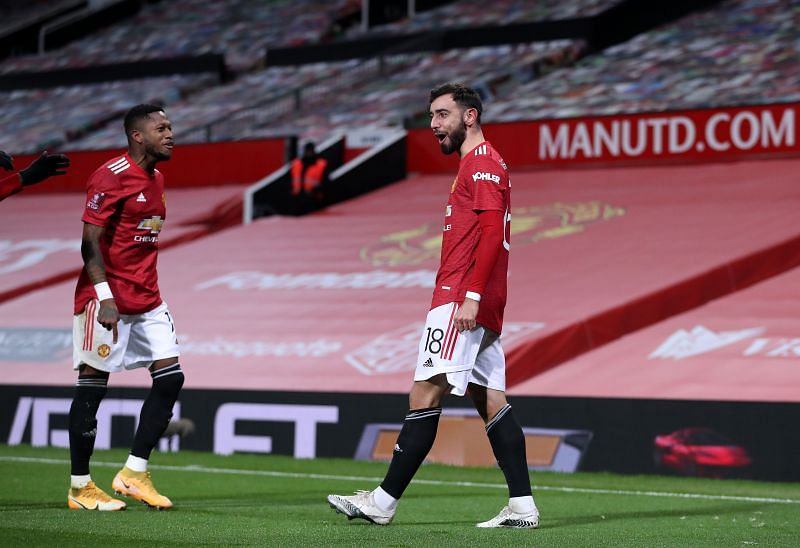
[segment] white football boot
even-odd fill
[[[497,516],[487,521],[479,523],[476,526],[480,528],[529,528],[534,529],[539,527],[539,514],[538,510],[535,506],[532,511],[527,513],[519,513],[512,510],[509,506],[505,506]]]
[[[382,510],[375,502],[372,492],[361,490],[350,496],[344,496],[332,494],[327,497],[330,506],[338,512],[346,515],[349,519],[360,518],[379,525],[388,525],[392,520],[396,510]]]

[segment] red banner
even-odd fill
[[[285,164],[285,139],[265,139],[246,141],[176,145],[173,157],[170,161],[159,164],[158,168],[165,174],[168,188],[191,187],[253,183]],[[52,178],[42,184],[27,188],[25,194],[61,192],[83,192],[89,175],[107,160],[125,151],[115,150],[65,152],[71,159],[71,167],[65,176]],[[21,155],[13,157],[16,168],[24,168],[34,159],[36,155]]]
[[[797,114],[800,103],[701,110],[681,111],[484,125],[484,134],[497,148],[511,167],[549,167],[570,164],[659,163],[665,161],[715,161],[770,156],[797,155],[800,151],[800,139],[798,135]],[[441,154],[430,130],[412,130],[409,136],[408,159],[410,172],[436,173],[453,170],[453,162]]]

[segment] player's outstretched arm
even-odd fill
[[[66,174],[66,169],[70,166],[70,161],[67,156],[60,154],[50,155],[45,151],[26,168],[19,172],[23,185],[28,186],[36,184],[52,176],[61,175]]]
[[[119,319],[119,312],[107,282],[105,266],[100,247],[100,240],[104,231],[103,227],[84,222],[81,250],[84,266],[89,278],[94,285],[100,305],[97,316],[97,320],[105,329],[113,331],[113,343],[117,343],[117,323]]]

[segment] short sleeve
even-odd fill
[[[20,174],[13,174],[1,179],[0,180],[0,201],[22,190],[23,186],[21,180]]]
[[[94,172],[87,183],[87,197],[82,220],[87,223],[99,226],[106,226],[110,217],[116,212],[118,204],[122,197],[121,187],[115,175],[104,167]]]
[[[473,163],[467,174],[473,186],[473,210],[479,211],[492,210],[505,211],[506,197],[508,190],[508,176],[506,170],[496,161],[487,156],[479,156]]]

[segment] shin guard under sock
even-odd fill
[[[108,375],[79,375],[69,414],[69,433],[71,468],[71,476],[84,476],[89,475],[89,462],[95,445],[97,423],[96,414],[100,404],[107,391]]]
[[[510,498],[528,496],[532,494],[526,455],[526,451],[524,433],[513,415],[510,404],[506,404],[486,425],[487,434],[495,456],[507,482]]]
[[[150,453],[164,432],[172,415],[172,409],[177,399],[184,381],[184,376],[180,368],[180,364],[176,363],[151,372],[151,376],[153,380],[152,388],[141,409],[139,423],[130,454],[145,459],[149,459]]]
[[[381,485],[384,491],[396,499],[400,498],[430,450],[434,443],[441,413],[441,407],[435,407],[408,411],[395,446],[392,460],[385,478]]]

